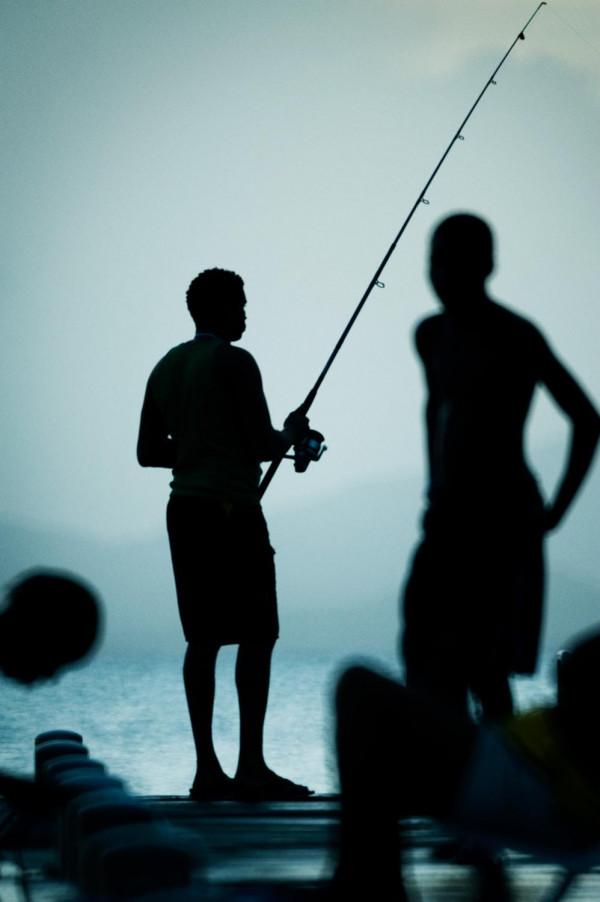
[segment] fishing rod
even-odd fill
[[[426,193],[445,161],[456,142],[464,139],[462,132],[489,87],[496,84],[495,77],[520,39],[525,41],[525,32],[542,7],[548,4],[546,0],[542,0],[509,47],[489,78],[457,130],[419,194],[388,250],[381,262],[312,388],[298,409],[299,413],[307,414],[315,399],[319,389],[374,287],[385,287],[379,278],[418,207],[429,202],[426,198]],[[306,438],[295,447],[296,469],[301,472],[305,470],[311,460],[318,460],[325,448],[322,444],[323,436],[315,430],[311,430]],[[281,462],[287,455],[283,455],[272,461],[259,486],[259,493],[261,498],[272,480]]]

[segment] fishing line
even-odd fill
[[[600,48],[593,43],[582,33],[576,28],[565,18],[550,6],[549,5],[549,10],[571,30],[576,35],[590,47],[594,52],[600,56]]]
[[[306,415],[314,401],[319,389],[357,318],[365,304],[374,287],[385,287],[379,278],[414,214],[421,204],[428,204],[426,193],[456,142],[464,140],[463,131],[467,123],[490,86],[496,84],[495,77],[519,40],[525,40],[525,31],[543,6],[547,5],[546,0],[542,0],[516,37],[490,76],[454,135],[415,201],[402,225],[375,273],[312,388],[298,410]],[[273,460],[259,486],[259,495],[263,495],[274,476],[283,458],[283,456]]]

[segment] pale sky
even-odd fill
[[[143,537],[162,529],[170,474],[141,470],[134,459],[138,420],[146,379],[154,363],[173,345],[192,336],[184,292],[197,272],[214,265],[239,271],[246,283],[249,325],[242,343],[258,360],[275,425],[303,400],[412,204],[454,132],[506,49],[536,7],[520,0],[160,0],[4,0],[0,10],[3,97],[2,340],[3,431],[1,517],[5,520],[113,537]],[[288,463],[270,487],[264,506],[274,511],[391,474],[423,479],[422,380],[410,339],[416,322],[437,306],[425,275],[427,237],[437,220],[457,209],[471,210],[489,219],[497,234],[497,273],[490,285],[493,296],[532,318],[596,400],[600,399],[599,322],[600,5],[595,0],[555,0],[541,10],[490,89],[417,213],[382,277],[387,287],[374,292],[311,410],[312,425],[324,432],[330,450],[300,478]],[[562,418],[543,400],[537,407],[531,447],[550,445],[565,433]]]

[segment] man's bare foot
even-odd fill
[[[233,799],[235,795],[234,780],[223,773],[210,777],[197,775],[192,786],[189,791],[190,799],[198,801],[207,800],[222,800]]]
[[[272,800],[299,800],[307,798],[314,793],[308,787],[278,775],[267,768],[259,775],[246,776],[238,774],[233,781],[237,798],[245,800],[267,801]]]

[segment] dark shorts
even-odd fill
[[[276,596],[274,557],[265,520],[260,505],[241,504],[228,507],[218,500],[185,496],[171,496],[167,508],[167,524],[180,616],[185,637],[188,642],[222,645],[246,642],[269,643],[277,640],[279,629]]]
[[[403,649],[405,662],[410,670],[428,669],[432,663],[442,671],[448,666],[456,667],[459,661],[470,672],[492,670],[498,673],[533,673],[536,668],[543,609],[544,581],[543,536],[537,524],[523,516],[510,521],[467,520],[461,513],[429,510],[426,514],[424,536],[414,555],[403,593],[403,612],[404,626]]]

